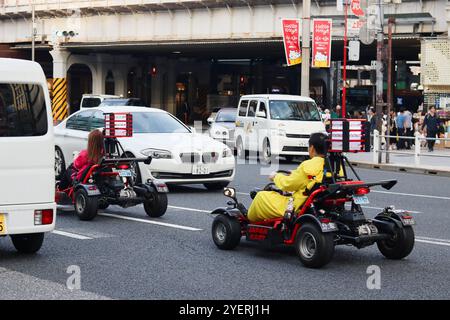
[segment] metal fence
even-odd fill
[[[382,163],[382,154],[386,154],[385,163],[389,163],[389,154],[398,154],[405,155],[414,156],[415,165],[420,165],[420,161],[421,157],[431,157],[450,158],[450,154],[445,154],[437,152],[429,153],[431,152],[423,152],[421,145],[421,142],[426,141],[438,141],[441,143],[443,143],[450,140],[450,138],[432,138],[422,137],[417,135],[413,137],[405,136],[400,136],[385,135],[379,134],[378,130],[374,130],[373,136],[373,163]],[[389,150],[389,139],[392,138],[398,139],[409,140],[414,141],[414,147],[413,152],[409,152],[400,150]],[[382,141],[384,137],[386,142],[385,144],[386,148],[382,148]]]

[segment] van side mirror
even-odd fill
[[[256,113],[256,117],[264,118],[268,117],[267,116],[265,111],[259,111]]]
[[[210,116],[207,120],[207,122],[210,126],[214,121],[215,120],[211,117]]]

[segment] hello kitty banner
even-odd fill
[[[331,49],[332,27],[332,19],[313,19],[313,30],[312,53],[312,67],[319,68],[329,68],[331,59]]]
[[[289,66],[295,65],[301,63],[302,59],[301,60],[300,37],[300,24],[298,19],[282,19],[282,23],[283,39],[286,57],[288,67]]]

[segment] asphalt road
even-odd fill
[[[264,248],[244,240],[235,251],[221,251],[216,248],[211,238],[212,217],[207,213],[213,208],[224,205],[227,200],[220,192],[209,192],[201,186],[176,187],[169,195],[169,209],[164,217],[157,219],[148,219],[141,206],[125,210],[117,207],[109,208],[92,222],[80,222],[71,211],[58,214],[56,232],[46,236],[44,246],[38,254],[31,256],[17,254],[8,238],[0,238],[0,299],[23,299],[277,299],[449,299],[450,295],[448,288],[450,277],[450,178],[359,169],[359,173],[364,180],[399,179],[398,185],[388,192],[377,189],[370,193],[366,212],[369,217],[373,216],[385,206],[390,205],[415,211],[414,215],[418,224],[415,229],[417,239],[413,254],[401,261],[391,261],[384,258],[375,246],[359,250],[352,247],[337,247],[333,261],[322,270],[307,269],[301,265],[292,248]],[[239,164],[234,184],[245,204],[251,203],[247,194],[253,187],[265,185],[267,177],[260,174],[260,165],[245,165]],[[381,268],[381,288],[372,290],[367,288],[368,269],[372,264]],[[81,289],[69,290],[66,285],[70,275],[67,271],[70,266],[79,267]],[[296,164],[281,164],[282,169],[293,169]]]

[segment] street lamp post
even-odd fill
[[[310,14],[311,0],[303,0],[303,5],[302,10],[303,8],[302,27],[302,54],[301,77],[301,95],[304,96],[309,97],[310,93],[309,91],[310,75]]]

